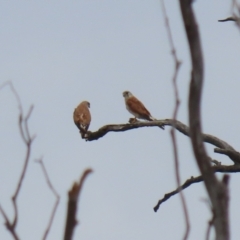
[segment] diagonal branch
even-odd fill
[[[157,212],[163,202],[166,202],[168,199],[177,194],[182,190],[183,190],[191,186],[192,184],[201,182],[203,181],[203,177],[201,176],[197,176],[199,177],[192,177],[186,180],[184,184],[181,185],[181,186],[170,192],[165,194],[163,198],[159,200],[155,207],[154,206],[154,211]],[[214,172],[229,173],[233,173],[240,172],[240,166],[238,165],[231,165],[227,166],[223,165],[218,165],[220,166],[213,166],[212,168]]]
[[[19,96],[13,85],[11,81],[7,81],[5,82],[0,86],[0,90],[4,88],[5,87],[9,86],[13,94],[16,99],[18,106],[20,114],[22,115],[23,111],[20,97]]]
[[[42,159],[37,160],[35,161],[40,164],[41,167],[45,177],[47,184],[49,188],[52,192],[54,195],[56,199],[56,201],[53,207],[53,208],[49,221],[42,239],[44,240],[46,239],[49,232],[51,228],[56,211],[59,203],[60,198],[57,192],[53,186],[51,182],[45,167],[43,162]]]
[[[70,190],[69,189],[68,196],[68,206],[66,222],[65,229],[64,240],[72,240],[73,234],[74,229],[78,221],[76,219],[78,204],[79,196],[86,178],[91,172],[92,174],[92,169],[86,169],[82,175],[79,181],[79,183],[77,182],[75,182]]]
[[[5,221],[5,225],[6,227],[12,235],[14,239],[15,240],[20,240],[20,238],[19,238],[17,233],[16,232],[14,227],[13,229],[13,226],[6,214],[2,207],[1,206],[0,204],[0,211],[3,216],[3,217]]]
[[[181,190],[183,190],[191,185],[195,183],[202,182],[203,180],[202,176],[197,176],[199,177],[191,177],[190,179],[186,180],[184,184],[183,184],[175,190],[165,194],[163,198],[159,200],[157,204],[154,208],[154,211],[157,212],[161,204],[166,201],[173,196],[181,192]]]

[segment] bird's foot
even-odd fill
[[[130,125],[131,124],[138,122],[140,122],[135,118],[130,118],[129,121]]]

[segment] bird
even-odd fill
[[[86,134],[90,124],[91,120],[91,115],[89,110],[90,106],[90,103],[87,101],[82,101],[75,109],[73,113],[73,118],[74,122],[80,131],[82,138],[85,138],[85,134]]]
[[[135,119],[133,120],[137,121],[137,119],[136,118],[151,121],[153,121],[158,120],[154,118],[146,108],[143,103],[136,98],[130,91],[125,91],[123,92],[123,96],[125,99],[126,109],[132,114],[134,115]],[[165,129],[163,128],[165,127],[161,126],[162,129]]]

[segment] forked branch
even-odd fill
[[[20,98],[13,85],[12,82],[8,81],[9,82],[6,82],[0,86],[0,90],[7,86],[9,86],[11,90],[17,101],[19,110],[19,120],[18,122],[20,134],[24,143],[25,143],[26,147],[26,152],[25,156],[24,163],[20,177],[16,187],[16,189],[12,197],[12,200],[14,212],[13,221],[10,221],[2,207],[0,205],[0,211],[3,216],[5,220],[5,224],[6,228],[10,231],[15,240],[19,239],[19,238],[16,232],[16,227],[18,220],[18,211],[17,200],[22,184],[23,181],[26,174],[27,168],[29,162],[31,150],[32,143],[35,137],[34,136],[30,136],[28,125],[28,121],[31,115],[33,109],[32,105],[25,117],[23,111],[22,105],[20,99]]]
[[[163,202],[166,202],[168,199],[177,194],[182,190],[183,190],[191,186],[192,184],[201,182],[203,181],[203,177],[201,176],[197,176],[199,177],[191,177],[184,182],[181,186],[170,192],[165,194],[163,198],[159,200],[155,207],[153,208],[155,212],[157,212]],[[217,165],[219,166],[214,166],[212,167],[214,172],[229,173],[233,173],[240,172],[240,166],[238,165],[232,165],[228,166],[222,165]]]

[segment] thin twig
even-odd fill
[[[30,117],[34,107],[35,106],[31,105],[27,114],[26,113],[26,117],[24,119],[24,127],[26,138],[30,143],[30,139],[32,143],[33,139],[34,141],[35,136],[34,134],[31,138],[29,131],[28,125],[28,121]]]
[[[168,18],[165,7],[164,0],[161,0],[162,5],[162,9],[165,20],[166,30],[167,28],[168,37],[170,44],[172,54],[174,62],[175,62],[175,69],[172,80],[175,96],[175,107],[173,113],[173,120],[174,126],[176,120],[180,102],[177,84],[177,78],[179,70],[181,63],[177,56],[176,50],[174,44],[174,43]],[[173,146],[174,157],[175,169],[175,173],[177,185],[177,189],[178,187],[179,189],[181,180],[180,181],[179,164],[178,153],[176,137],[176,133],[175,126],[171,127],[171,134]],[[190,227],[188,212],[186,203],[184,195],[182,191],[180,189],[180,197],[183,209],[186,227],[185,233],[183,239],[185,240],[188,238]]]
[[[20,239],[17,234],[15,230],[15,228],[13,228],[13,227],[5,212],[1,206],[0,204],[0,211],[3,216],[3,217],[5,221],[5,225],[6,227],[12,235],[14,239],[15,240],[20,240]]]
[[[18,195],[21,188],[22,183],[24,178],[26,174],[27,167],[29,162],[31,150],[31,146],[34,139],[34,137],[30,137],[29,135],[28,124],[28,120],[32,111],[32,108],[34,107],[31,106],[28,113],[24,119],[21,117],[19,117],[19,125],[20,133],[22,138],[25,143],[26,147],[27,148],[25,157],[24,164],[19,180],[14,194],[12,198],[14,209],[15,214],[14,215],[13,226],[15,227],[17,223],[18,219],[18,215],[17,200]],[[22,115],[20,112],[20,116]]]
[[[155,212],[157,212],[161,204],[166,201],[173,196],[177,194],[186,188],[195,183],[201,182],[203,181],[202,176],[197,176],[199,177],[191,177],[190,179],[186,180],[184,184],[181,185],[181,186],[170,192],[165,194],[163,198],[159,200],[155,207],[153,208]]]
[[[51,182],[47,172],[44,164],[42,159],[38,159],[40,160],[34,160],[38,163],[39,163],[41,167],[48,186],[50,190],[51,190],[54,195],[56,199],[56,201],[53,207],[52,212],[50,217],[49,222],[47,226],[42,239],[44,240],[46,239],[49,232],[51,228],[56,211],[59,203],[60,198],[59,195],[53,186]]]
[[[12,92],[16,99],[18,105],[19,111],[19,119],[18,123],[20,134],[26,146],[26,153],[23,167],[19,180],[17,184],[16,189],[12,197],[12,200],[14,212],[13,221],[11,222],[7,217],[7,216],[1,206],[0,211],[4,218],[6,227],[10,232],[14,238],[15,240],[19,239],[15,229],[18,221],[18,215],[17,198],[20,191],[23,180],[26,174],[27,167],[29,162],[31,150],[31,147],[34,137],[31,137],[29,133],[28,122],[29,119],[31,115],[33,107],[31,106],[26,116],[27,117],[24,117],[23,110],[20,98],[11,81],[7,81],[0,86],[0,90],[7,86],[9,86]]]
[[[72,240],[74,229],[75,227],[78,222],[76,218],[78,205],[79,196],[86,178],[91,172],[92,174],[92,169],[86,169],[82,175],[79,181],[80,182],[75,182],[70,190],[69,189],[68,196],[68,203],[67,216],[65,228],[64,240]]]
[[[19,111],[22,116],[22,114],[23,112],[21,100],[11,81],[7,81],[5,82],[0,86],[0,90],[7,86],[9,86],[12,92],[15,97],[18,104]]]

